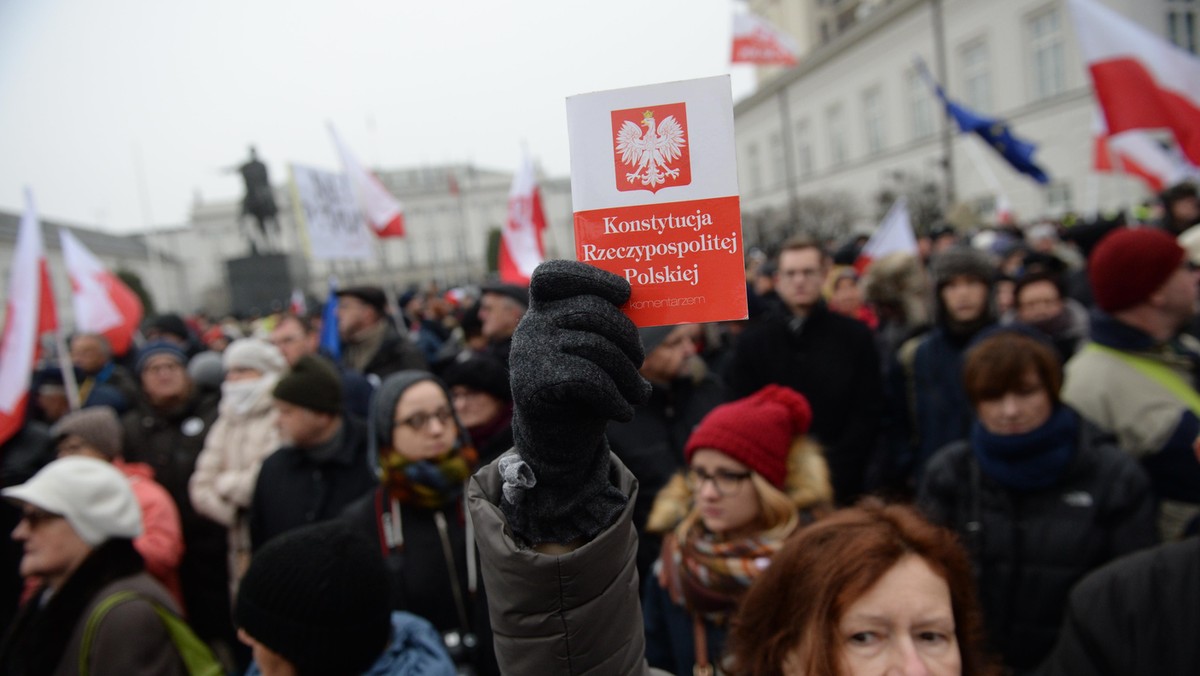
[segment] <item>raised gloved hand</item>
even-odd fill
[[[514,334],[509,358],[514,404],[513,428],[515,447],[524,464],[525,489],[506,491],[501,507],[514,533],[530,545],[573,542],[593,537],[616,519],[628,500],[609,479],[609,447],[604,435],[608,420],[628,421],[633,416],[633,406],[647,401],[651,386],[638,374],[644,353],[636,326],[617,308],[629,299],[630,287],[623,278],[575,261],[555,260],[542,263],[532,275],[529,308]],[[514,470],[511,461],[502,473]]]

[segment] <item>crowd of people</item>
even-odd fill
[[[1188,673],[1200,660],[1192,632],[1200,623],[1200,276],[1200,200],[1187,188],[1167,192],[1161,223],[1005,226],[970,232],[932,227],[919,248],[855,267],[862,241],[839,246],[798,234],[747,261],[748,320],[637,328],[619,311],[631,292],[623,279],[569,260],[544,262],[528,285],[488,284],[464,296],[412,290],[393,309],[381,287],[347,287],[336,294],[337,344],[322,341],[322,317],[280,313],[251,322],[162,315],[150,319],[130,354],[114,355],[103,335],[79,334],[69,340],[74,379],[47,365],[33,375],[27,424],[0,449],[1,518],[13,537],[4,547],[0,672],[15,674],[251,673],[256,674],[767,674],[1087,674]]]

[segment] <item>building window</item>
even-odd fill
[[[1070,185],[1066,183],[1053,183],[1045,188],[1046,206],[1048,213],[1052,215],[1060,215],[1072,211],[1072,198]]]
[[[1175,45],[1192,53],[1197,53],[1196,26],[1197,2],[1193,0],[1167,0],[1167,36]]]
[[[759,150],[757,144],[749,144],[746,151],[747,157],[747,170],[748,174],[747,179],[749,193],[754,194],[760,193],[763,189],[762,178],[759,156]]]
[[[1032,69],[1031,78],[1033,100],[1041,100],[1065,92],[1064,40],[1062,28],[1061,14],[1056,7],[1030,17],[1028,24],[1029,48]]]
[[[963,47],[960,51],[960,62],[962,66],[963,88],[963,100],[966,106],[973,111],[986,114],[992,112],[990,69],[989,53],[986,42],[982,40],[978,40]]]
[[[843,105],[835,104],[828,108],[826,113],[829,132],[830,151],[831,165],[836,166],[843,164],[848,160],[848,154],[846,132],[846,125],[843,112]]]
[[[796,124],[794,141],[797,151],[797,169],[799,178],[803,179],[813,176],[814,170],[812,143],[808,121],[803,119]]]
[[[933,136],[935,131],[933,95],[928,85],[916,69],[910,69],[907,74],[907,83],[911,137],[915,140],[920,140]]]
[[[786,183],[786,165],[785,149],[780,132],[775,132],[769,135],[771,183],[777,187],[783,187]]]
[[[883,98],[881,87],[874,87],[863,93],[863,113],[865,136],[868,153],[875,154],[882,152],[886,143],[885,134],[885,126]]]

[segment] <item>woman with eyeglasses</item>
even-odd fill
[[[817,444],[807,436],[812,416],[807,400],[792,389],[770,384],[753,395],[715,408],[696,426],[685,447],[686,473],[677,476],[658,494],[647,524],[648,531],[665,534],[662,552],[644,586],[643,609],[646,637],[646,656],[650,666],[676,673],[714,673],[722,664],[728,621],[751,582],[763,572],[787,539],[830,509],[833,495],[828,469]]]
[[[448,652],[463,673],[498,674],[485,597],[480,577],[473,531],[464,500],[465,483],[479,461],[468,434],[456,416],[449,391],[441,380],[426,371],[409,370],[390,375],[378,388],[371,406],[371,453],[381,485],[348,507],[344,516],[376,543],[387,564],[392,578],[392,607],[424,617],[440,632]]]

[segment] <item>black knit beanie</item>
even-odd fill
[[[341,412],[343,408],[343,399],[341,378],[333,366],[323,357],[307,355],[298,360],[276,385],[273,391],[274,398],[306,409],[333,414]]]
[[[390,581],[381,555],[367,539],[337,519],[299,528],[272,539],[254,557],[237,593],[235,623],[258,642],[292,663],[300,673],[363,673],[382,654],[390,639]]]
[[[443,375],[447,387],[462,386],[487,393],[507,403],[512,400],[512,395],[508,371],[504,364],[498,358],[485,354],[478,354],[456,363],[447,368]]]
[[[667,325],[665,326],[644,327],[638,329],[645,354],[648,355],[664,342],[671,332],[678,328],[674,325]]]

